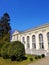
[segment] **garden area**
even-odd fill
[[[0,65],[4,65],[2,64],[7,65],[26,65],[32,62],[35,62],[40,59],[45,57],[45,55],[44,54],[40,55],[36,56],[38,55],[33,55],[25,54],[25,52],[24,45],[19,41],[16,41],[12,42],[5,42],[4,45],[3,44],[0,50]]]

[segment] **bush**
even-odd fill
[[[43,59],[45,56],[45,54],[40,55],[42,56]]]
[[[25,56],[21,58],[23,59],[21,60],[27,60],[27,57]]]
[[[38,59],[38,56],[35,56],[35,59]]]
[[[41,59],[41,56],[39,55],[38,54],[38,58]]]
[[[1,56],[5,59],[9,57],[8,54],[8,50],[10,43],[8,42],[6,42],[3,46],[1,50]]]
[[[4,54],[3,57],[3,59],[8,59],[9,58],[8,54]]]
[[[1,56],[1,51],[0,53],[0,58]]]
[[[15,56],[17,61],[22,60],[22,57],[26,56],[25,55],[25,50],[24,46],[21,42],[17,41],[13,42],[12,43],[9,47],[8,51],[8,55],[11,57]]]
[[[30,61],[33,61],[33,58],[30,58]]]
[[[1,51],[2,47],[5,43],[5,41],[2,41],[0,38],[0,58],[1,56]]]
[[[11,61],[15,61],[16,60],[16,56],[11,56]]]

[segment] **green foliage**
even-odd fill
[[[8,13],[4,13],[2,17],[0,19],[0,37],[3,41],[4,38],[4,41],[10,41],[10,32],[11,28],[10,23],[10,18]],[[8,36],[7,37],[7,35],[8,35]]]
[[[8,54],[4,53],[2,57],[4,58],[2,59],[8,59],[9,58]]]
[[[0,58],[1,56],[1,49],[2,47],[5,43],[5,41],[2,41],[0,38]]]
[[[33,61],[33,58],[30,58],[30,61]]]
[[[40,55],[42,56],[43,59],[45,56],[45,54]]]
[[[12,42],[10,46],[9,45],[8,54],[10,57],[15,56],[17,61],[21,60],[22,58],[23,56],[24,58],[25,52],[24,45],[20,42],[18,41],[14,41],[16,42]]]
[[[11,58],[12,62],[13,61],[16,59],[18,61],[22,60],[27,59],[25,56],[25,51],[24,46],[21,42],[17,41],[13,42],[6,42],[2,47],[1,51],[1,55],[4,59]]]
[[[10,42],[6,42],[3,46],[1,50],[1,56],[5,59],[9,57],[8,54],[8,49],[10,45]]]
[[[21,58],[23,59],[21,60],[25,60],[29,59],[25,56]]]
[[[14,56],[11,56],[11,61],[15,61],[16,60],[16,56],[12,55]]]
[[[38,59],[38,56],[35,56],[35,59]]]
[[[0,50],[2,47],[5,43],[6,42],[0,39]]]
[[[38,55],[38,58],[41,59],[41,55]]]

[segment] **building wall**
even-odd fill
[[[26,53],[30,54],[34,54],[38,55],[39,53],[39,55],[45,53],[43,54],[47,55],[45,54],[49,52],[48,45],[47,33],[49,32],[49,25],[43,25],[45,26],[41,26],[39,29],[39,27],[34,29],[34,30],[27,31],[22,33],[19,33],[17,30],[12,36],[12,40],[10,41],[17,41],[17,40],[21,41],[24,45],[25,47],[25,49]],[[40,49],[39,38],[39,34],[42,34],[43,35],[43,39],[44,49]],[[33,48],[32,45],[32,35],[35,35],[36,43],[36,48]],[[27,48],[27,37],[28,35],[30,39],[29,44],[30,48]],[[25,39],[25,41],[24,44],[22,39],[24,37]],[[17,39],[17,37],[18,37],[18,38]]]

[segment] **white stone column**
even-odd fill
[[[47,36],[46,32],[44,32],[43,35],[43,39],[44,43],[43,41],[44,45],[44,49],[47,50],[48,48]]]
[[[30,49],[32,49],[32,35],[30,35]]]
[[[27,44],[26,35],[25,38],[25,49],[27,49]]]
[[[40,48],[39,43],[39,36],[36,32],[36,49],[39,49]]]

